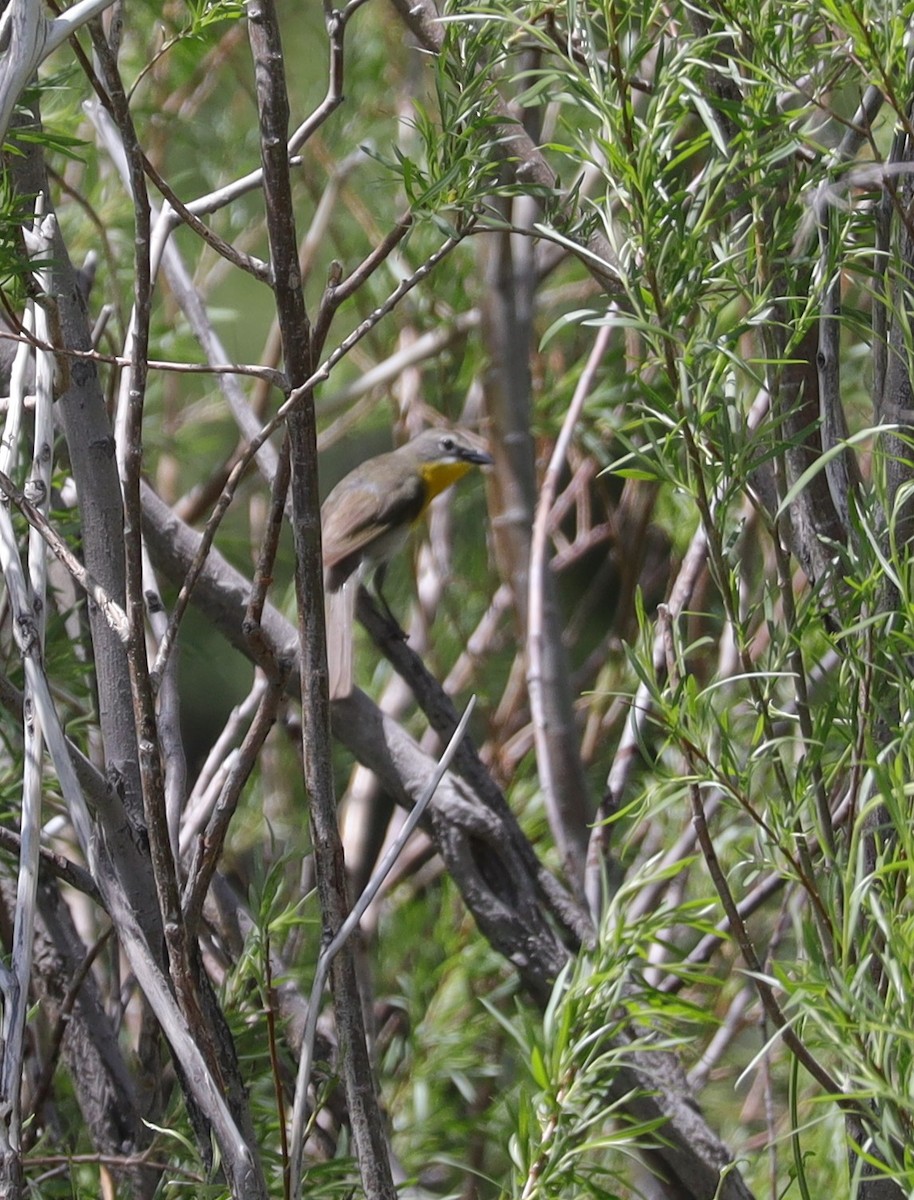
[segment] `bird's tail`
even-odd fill
[[[327,591],[325,609],[328,665],[329,695],[331,700],[342,699],[353,691],[353,631],[356,596],[358,584],[355,578],[350,578],[337,591]]]

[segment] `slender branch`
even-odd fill
[[[150,256],[151,216],[143,165],[143,156],[116,64],[102,29],[93,26],[93,42],[104,85],[105,102],[116,125],[125,155],[134,212],[134,305],[128,342],[131,364],[123,382],[118,453],[121,470],[125,523],[126,603],[129,631],[127,651],[137,732],[145,818],[153,871],[172,974],[184,1013],[195,1014],[197,1004],[189,951],[181,917],[180,896],[168,827],[165,790],[155,704],[146,651],[146,615],[143,576],[140,487],[143,446],[143,428],[153,281]]]
[[[400,244],[413,226],[414,219],[411,212],[406,212],[398,218],[393,227],[384,238],[346,278],[328,288],[323,303],[335,308],[355,293]]]
[[[223,785],[215,810],[205,832],[199,840],[184,889],[182,899],[184,915],[189,932],[193,934],[199,926],[206,895],[220,859],[229,827],[243,789],[256,765],[259,753],[275,721],[277,709],[285,689],[285,677],[273,679],[263,692],[253,721]]]
[[[796,709],[803,742],[811,758],[812,789],[815,800],[819,829],[828,861],[834,865],[837,848],[826,786],[819,757],[811,754],[815,743],[806,667],[803,650],[796,638],[790,636],[789,657],[792,668],[792,681],[796,696]],[[776,527],[773,540],[779,590],[781,595],[787,627],[791,631],[799,628],[793,592],[793,581],[790,573],[788,555],[781,542],[778,529]],[[820,921],[820,934],[827,945],[830,940],[828,921]],[[797,836],[801,848],[806,840]]]
[[[50,523],[42,511],[35,506],[4,472],[0,470],[0,490],[16,507],[66,568],[74,579],[100,608],[110,627],[126,645],[129,637],[127,617],[122,607],[110,597],[103,587],[95,580],[69,548],[63,538]]]
[[[269,267],[261,260],[251,255],[243,253],[204,223],[177,195],[144,154],[143,163],[145,173],[165,199],[173,215],[171,219],[176,224],[183,224],[189,228],[217,254],[231,264],[250,274],[261,283],[269,283]]]
[[[502,824],[502,836],[535,880],[541,896],[558,924],[566,943],[575,949],[592,945],[594,933],[587,914],[539,861],[503,794],[482,762],[472,739],[467,737],[459,744],[454,761],[455,771],[468,782],[480,799]],[[442,738],[450,737],[457,723],[457,713],[452,700],[421,659],[403,639],[401,634],[377,608],[366,589],[360,588],[357,600],[357,616],[375,643],[410,688],[433,729]]]
[[[343,101],[344,71],[344,37],[347,24],[352,15],[361,7],[365,0],[351,0],[341,11],[328,4],[324,4],[325,20],[329,45],[328,85],[325,97],[298,128],[289,140],[289,154],[303,147],[340,105]]]
[[[46,847],[41,847],[39,854],[39,878],[52,877],[57,879],[85,895],[100,907],[105,908],[104,899],[93,879],[90,872],[80,865]],[[0,825],[0,847],[8,853],[18,858],[21,851],[21,839],[15,831]]]
[[[179,849],[182,860],[188,856],[196,839],[209,821],[221,794],[235,757],[235,743],[244,738],[247,727],[254,716],[269,685],[270,676],[258,668],[250,691],[241,703],[233,708],[219,736],[214,743],[200,772],[182,814]]]
[[[301,1200],[301,1169],[314,1043],[320,1008],[320,998],[324,990],[332,962],[354,932],[398,859],[405,845],[417,827],[450,765],[465,734],[476,702],[472,696],[424,791],[415,804],[373,875],[336,935],[319,956],[309,1002],[308,1019],[302,1045],[293,1108],[289,1173],[291,1178],[293,1200]]]
[[[568,768],[573,759],[580,765],[580,750],[573,743],[575,729],[564,724],[553,702],[556,647],[547,647],[546,640],[555,623],[546,618],[546,584],[549,520],[573,432],[592,387],[612,334],[612,326],[608,321],[600,329],[577,385],[539,490],[530,546],[527,645],[527,678],[539,779],[544,795],[550,827],[560,853],[567,876],[578,889],[584,883],[588,838],[582,801],[579,773]]]
[[[834,259],[834,245],[832,208],[824,191],[817,202],[820,247],[819,270],[822,294],[816,362],[819,385],[822,449],[826,452],[825,471],[834,508],[846,534],[851,534],[850,496],[859,492],[861,481],[856,459],[850,447],[846,446],[837,454],[830,453],[847,440],[849,433],[840,390],[840,310],[841,273]]]
[[[280,371],[263,365],[223,362],[195,363],[150,359],[146,363],[148,369],[185,374],[240,375],[262,379],[273,384],[281,390],[285,390],[285,375]],[[0,339],[28,345],[38,350],[52,350],[59,358],[90,361],[122,368],[129,367],[132,361],[131,356],[107,354],[94,349],[84,350],[67,347],[55,347],[35,337],[0,330]]]
[[[245,627],[251,636],[255,636],[261,625],[263,610],[269,586],[272,581],[275,561],[284,520],[291,475],[289,441],[288,436],[283,443],[272,485],[268,518],[255,569],[254,584],[248,603],[245,619]]]
[[[287,374],[302,401],[290,415],[288,426],[302,705],[302,744],[318,893],[326,935],[332,939],[340,931],[349,902],[338,826],[331,748],[330,713],[324,616],[316,425],[313,386],[309,381],[318,351],[304,305],[287,152],[289,108],[278,19],[273,0],[247,0],[248,30],[255,70],[267,228],[273,267],[273,288]],[[340,1065],[356,1156],[366,1200],[396,1200],[385,1133],[374,1088],[354,956],[345,946],[332,962],[332,994],[340,1044]],[[296,1196],[300,1195],[300,1177],[290,1179]]]
[[[81,0],[59,16],[50,21],[44,14],[40,6],[28,0],[12,0],[0,14],[0,43],[3,47],[0,57],[0,145],[4,141],[15,106],[41,62],[82,25],[109,7],[113,0]]]
[[[319,403],[320,415],[325,418],[344,411],[353,402],[373,391],[379,392],[410,367],[436,357],[458,340],[480,325],[480,311],[475,308],[459,314],[454,318],[438,321],[435,326],[400,348],[335,392],[322,392]],[[332,440],[327,430],[321,433],[321,444],[325,445]]]
[[[25,1031],[32,966],[41,838],[43,732],[35,710],[35,698],[27,677],[23,710],[24,761],[20,823],[20,850],[9,982],[4,999],[2,1057],[0,1061],[0,1101],[3,1117],[0,1145],[4,1148],[3,1162],[15,1171],[20,1170],[22,1103],[21,1075],[24,1056]],[[37,360],[35,386],[36,392],[33,449],[29,486],[37,500],[36,511],[46,518],[50,500],[53,433],[53,396],[54,354],[42,353]],[[46,627],[47,560],[44,545],[32,527],[29,532],[28,565],[32,647],[30,652],[43,659]],[[56,233],[56,219],[53,214],[43,217],[44,197],[40,193],[36,201],[34,226],[25,239],[30,256],[37,261],[47,258]],[[46,307],[33,302],[33,323],[37,334],[49,339],[50,323]],[[42,293],[48,290],[47,274],[40,269],[34,269],[34,281]]]
[[[379,245],[374,248],[345,280],[334,280],[332,275],[322,298],[314,330],[314,343],[320,353],[334,315],[341,304],[359,289],[405,238],[413,223],[412,214],[408,212],[401,217]]]

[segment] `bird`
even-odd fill
[[[322,506],[321,513],[329,688],[330,699],[342,699],[352,692],[352,637],[358,584],[370,581],[391,622],[398,625],[381,591],[389,561],[405,546],[412,528],[419,521],[432,500],[476,466],[492,465],[493,460],[474,435],[461,428],[428,428],[394,451],[369,458],[346,475],[329,493]]]

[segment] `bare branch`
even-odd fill
[[[548,622],[545,616],[548,524],[574,428],[579,419],[613,332],[608,319],[598,332],[585,367],[579,379],[540,488],[533,527],[530,552],[527,640],[527,678],[540,784],[543,789],[550,825],[568,876],[580,888],[584,882],[588,839],[584,781],[575,727],[567,724],[567,713],[553,701],[560,690],[554,675],[562,668],[556,660],[564,657],[561,645],[547,645],[547,637],[558,632],[555,622]]]
[[[425,788],[354,906],[336,935],[319,956],[310,998],[308,1022],[302,1046],[295,1092],[291,1138],[290,1174],[293,1181],[292,1200],[301,1200],[301,1165],[304,1142],[307,1099],[311,1081],[311,1070],[320,1001],[333,960],[357,928],[369,906],[397,861],[408,840],[417,827],[442,780],[466,731],[475,703],[475,697],[471,697],[457,726]]]
[[[28,0],[11,0],[0,15],[0,80],[0,145],[4,141],[16,103],[42,61],[77,29],[110,6],[113,0],[80,0],[66,12],[53,19],[46,18],[40,6]]]
[[[114,601],[71,551],[62,537],[50,523],[45,515],[30,502],[23,493],[4,472],[0,471],[0,491],[13,503],[70,573],[75,580],[100,608],[111,628],[126,645],[128,638],[128,626],[126,614],[121,606]]]

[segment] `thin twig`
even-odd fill
[[[198,840],[196,853],[184,889],[182,903],[185,921],[191,934],[198,928],[206,895],[220,858],[229,827],[243,789],[256,765],[258,756],[266,738],[275,721],[277,708],[285,690],[285,676],[272,680],[262,694],[252,723],[224,783],[214,812],[203,835]]]
[[[343,101],[344,35],[348,21],[367,0],[351,0],[340,10],[333,8],[329,3],[324,6],[329,45],[329,66],[327,91],[323,100],[298,128],[289,140],[288,149],[289,155],[299,150],[327,120]]]
[[[340,930],[348,904],[333,773],[325,630],[324,625],[316,421],[313,386],[307,382],[321,349],[304,304],[287,152],[289,103],[278,18],[274,0],[247,0],[248,32],[255,72],[265,208],[273,274],[273,290],[287,376],[302,400],[288,418],[291,471],[291,501],[300,660],[299,675],[302,703],[302,745],[305,785],[309,795],[316,882],[324,928],[331,938]],[[333,1010],[340,1040],[340,1070],[356,1160],[367,1200],[396,1200],[388,1147],[377,1098],[368,1083],[372,1070],[354,958],[347,948],[332,965]]]
[[[206,1066],[203,1076],[187,1074],[187,1085],[197,1103],[205,1103],[220,1071],[231,1070],[231,1062],[220,1052],[212,1026],[203,1019],[190,941],[183,917],[176,862],[169,829],[164,775],[154,689],[146,649],[146,616],[143,576],[142,507],[140,495],[143,445],[143,428],[153,281],[151,257],[151,212],[147,193],[143,155],[116,62],[103,30],[96,24],[92,26],[93,43],[111,114],[118,130],[127,163],[134,214],[133,309],[128,345],[132,361],[123,391],[123,436],[118,447],[122,479],[127,612],[130,635],[127,651],[135,721],[145,823],[156,893],[161,915],[171,983],[191,1036]],[[250,1188],[251,1196],[265,1196],[267,1186],[252,1147],[235,1133],[227,1139],[224,1120],[216,1130],[226,1171],[235,1186]]]
[[[0,1059],[0,1108],[3,1118],[0,1139],[5,1155],[19,1156],[21,1148],[22,1091],[21,1078],[33,956],[40,850],[44,735],[35,707],[36,698],[27,674],[23,710],[24,761],[20,821],[20,849],[8,987],[4,987],[3,1053]],[[30,467],[30,485],[38,502],[35,511],[45,517],[49,508],[53,436],[53,383],[55,359],[53,353],[41,353],[36,364],[33,452]],[[29,588],[28,596],[22,598],[29,606],[31,653],[43,660],[46,624],[47,560],[44,544],[31,526],[27,549]],[[45,197],[40,193],[35,203],[34,225],[25,241],[31,258],[40,261],[48,256],[56,233],[56,217],[44,214]],[[46,306],[33,302],[33,324],[37,334],[49,339],[50,322]],[[41,293],[49,290],[46,271],[34,268],[34,281]],[[21,609],[17,619],[23,620],[27,614]]]
[[[236,743],[242,741],[249,723],[253,719],[271,677],[259,668],[255,670],[251,689],[246,697],[232,709],[222,730],[211,748],[194,784],[183,811],[179,847],[180,858],[184,860],[188,855],[194,842],[209,820],[221,793],[233,761]]]
[[[27,1150],[37,1137],[40,1126],[39,1121],[41,1110],[50,1091],[63,1039],[67,1031],[70,1017],[86,978],[99,954],[114,932],[114,926],[109,926],[94,942],[84,956],[74,975],[68,981],[66,992],[58,1010],[48,1045],[45,1051],[42,1071],[32,1090],[31,1099],[32,1121],[23,1137],[23,1149]]]
[[[65,567],[74,579],[99,607],[111,628],[126,646],[129,637],[127,617],[122,607],[112,599],[72,552],[62,537],[50,523],[45,515],[28,500],[23,493],[4,472],[0,470],[0,491],[13,503]]]
[[[563,767],[571,754],[579,760],[579,749],[564,744],[574,733],[574,728],[560,727],[552,701],[552,655],[545,642],[553,623],[546,619],[547,549],[550,515],[574,430],[592,387],[612,335],[613,327],[608,321],[600,329],[578,382],[540,487],[530,546],[527,646],[527,679],[539,779],[544,795],[549,823],[568,878],[577,890],[584,886],[588,834],[580,819],[582,805],[579,782]]]
[[[391,844],[366,887],[336,935],[320,954],[310,997],[307,1023],[302,1045],[293,1108],[290,1169],[293,1200],[300,1200],[302,1188],[301,1177],[308,1092],[310,1088],[313,1051],[320,1005],[320,1001],[333,959],[353,933],[399,856],[408,839],[416,828],[447,770],[463,738],[475,704],[475,695],[470,700],[425,789],[408,815],[396,838]]]
[[[208,363],[195,363],[167,360],[147,359],[148,369],[185,374],[235,374],[262,379],[285,391],[285,377],[282,371],[256,364],[220,362]],[[94,349],[87,350],[65,347],[55,347],[32,335],[0,330],[0,340],[24,343],[38,350],[52,351],[62,358],[80,359],[123,368],[129,367],[132,361],[131,356],[107,354]]]

